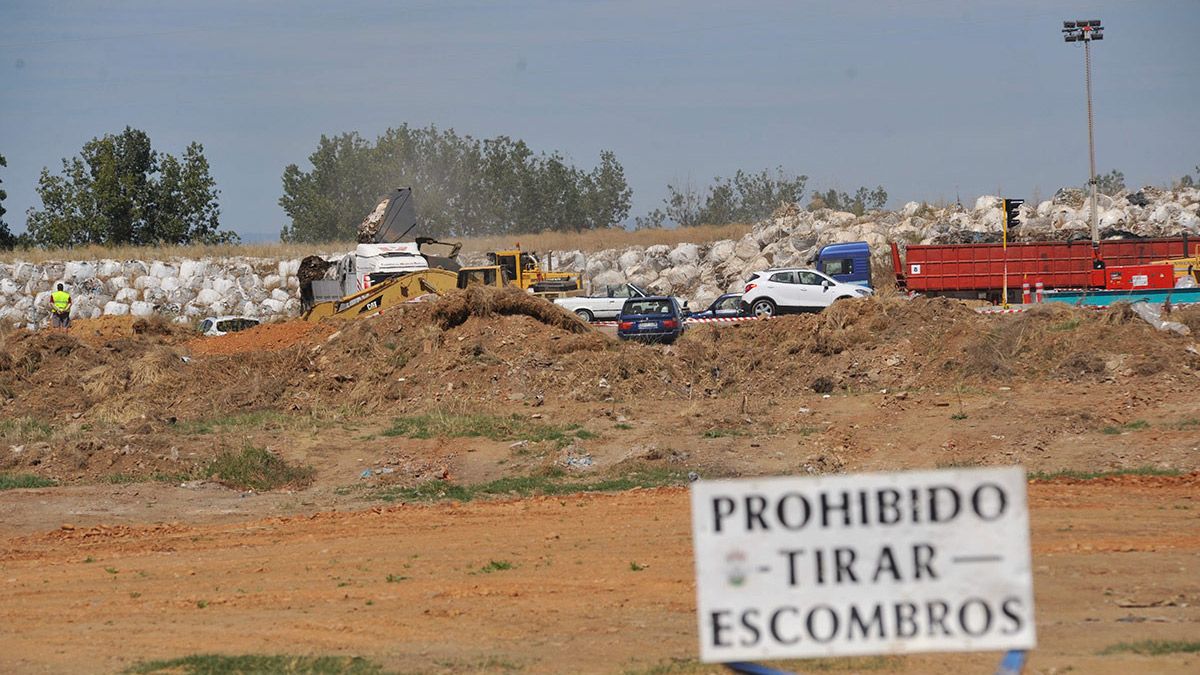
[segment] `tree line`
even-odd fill
[[[294,163],[284,169],[279,203],[291,220],[280,232],[283,241],[317,242],[354,240],[357,226],[383,195],[398,186],[413,186],[422,234],[437,236],[503,235],[545,231],[577,231],[623,226],[629,215],[632,192],[614,152],[602,151],[595,167],[577,167],[559,152],[535,152],[522,140],[501,136],[483,140],[433,126],[417,128],[401,124],[368,141],[355,132],[321,137],[305,171]],[[57,175],[43,167],[37,189],[42,207],[27,210],[27,233],[14,235],[5,220],[3,180],[0,176],[0,248],[99,245],[211,244],[239,242],[238,234],[220,228],[219,193],[202,145],[192,141],[180,156],[154,149],[146,132],[128,127],[121,132],[91,139],[76,157],[63,159]],[[705,187],[669,185],[661,205],[633,221],[638,228],[753,222],[769,217],[782,204],[802,203],[810,178],[777,169],[754,172],[738,171],[731,177],[716,177]],[[830,189],[812,192],[807,206],[812,210],[827,208],[861,214],[883,208],[889,196],[883,187],[861,187],[851,193]],[[1125,189],[1124,174],[1115,170],[1098,177],[1100,191],[1111,195]],[[1181,188],[1200,185],[1199,165],[1195,177],[1187,174],[1173,184]],[[0,154],[0,169],[8,165]]]
[[[430,236],[469,236],[546,231],[577,231],[616,226],[628,216],[632,194],[621,165],[611,151],[601,151],[598,164],[590,169],[576,167],[560,153],[535,153],[524,141],[502,136],[482,140],[432,126],[421,128],[400,125],[369,141],[354,132],[322,137],[308,159],[312,168],[307,171],[292,163],[283,173],[283,195],[278,202],[292,221],[281,230],[282,240],[309,242],[353,239],[358,225],[383,194],[397,187],[414,187],[416,210],[424,233]]]

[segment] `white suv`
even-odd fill
[[[874,290],[863,286],[839,282],[820,272],[810,269],[782,268],[753,273],[747,280],[741,303],[744,312],[759,317],[767,317],[788,312],[818,312],[838,300],[870,296]]]

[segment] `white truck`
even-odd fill
[[[422,255],[416,242],[398,242],[394,243],[361,243],[356,246],[355,252],[344,256],[337,264],[337,279],[342,280],[342,295],[349,295],[394,276],[422,271],[429,269],[428,261]]]
[[[628,283],[620,285],[607,286],[603,294],[583,297],[574,297],[560,298],[553,300],[556,304],[574,313],[584,321],[591,322],[596,320],[617,318],[626,300],[630,298],[649,297],[654,295],[634,284]],[[679,306],[687,313],[687,301],[678,298]]]

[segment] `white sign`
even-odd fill
[[[1131,286],[1136,287],[1145,286],[1149,286],[1148,275],[1134,275],[1131,279]]]
[[[1030,649],[1036,646],[1025,473],[1017,467],[798,478],[777,478],[694,482],[691,491],[701,660],[707,662],[946,651]]]
[[[921,274],[921,268],[922,270],[921,264],[910,264],[910,274],[917,275]]]

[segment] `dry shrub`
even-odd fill
[[[129,383],[131,387],[148,388],[161,382],[175,370],[181,362],[179,355],[173,350],[167,347],[157,346],[150,349],[139,358],[133,361],[130,367]]]
[[[575,352],[600,351],[607,349],[614,344],[606,337],[595,332],[585,334],[568,336],[562,339],[552,340],[549,345],[550,354],[563,355]]]
[[[1200,305],[1190,305],[1180,308],[1173,308],[1169,315],[1164,318],[1182,323],[1189,327],[1193,336],[1200,336]]]
[[[1128,302],[1118,302],[1113,304],[1101,312],[1101,318],[1104,323],[1110,325],[1120,325],[1129,323],[1139,317],[1132,311],[1132,305]]]
[[[1030,365],[1029,359],[1023,359],[1031,347],[1038,329],[1033,325],[1037,318],[1022,314],[1014,316],[997,317],[998,323],[969,342],[963,351],[963,368],[968,375],[1009,377]]]
[[[160,314],[154,314],[149,317],[139,318],[133,321],[132,326],[132,330],[135,335],[169,336],[174,334],[179,331],[179,328],[164,316]]]
[[[81,387],[86,396],[95,401],[109,397],[125,389],[130,376],[129,368],[123,364],[114,367],[103,365],[92,368],[83,373],[80,379]]]
[[[591,329],[571,313],[544,299],[511,287],[500,289],[476,286],[445,296],[434,304],[433,318],[444,330],[459,326],[472,316],[483,318],[499,315],[524,315],[529,316],[547,325],[575,333],[586,333]]]

